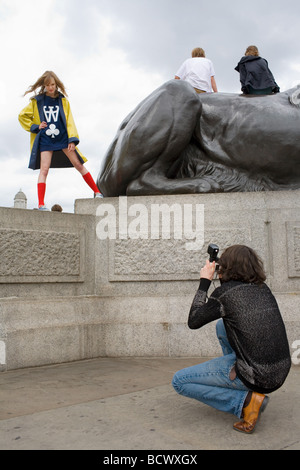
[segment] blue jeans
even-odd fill
[[[224,325],[223,320],[218,320],[216,327],[216,333],[224,355],[204,363],[186,368],[176,372],[172,380],[172,384],[176,392],[184,396],[195,399],[219,410],[233,414],[240,418],[242,417],[242,411],[245,400],[249,390],[237,376],[232,380],[230,377],[230,373],[236,361],[236,356],[229,343]]]

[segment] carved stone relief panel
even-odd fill
[[[0,282],[10,283],[17,282],[81,282],[84,277],[84,256],[85,234],[83,230],[79,233],[72,233],[51,231],[18,230],[4,229],[0,229]]]
[[[146,281],[169,280],[190,280],[199,279],[200,268],[207,258],[207,248],[209,243],[218,243],[222,251],[230,245],[240,243],[252,246],[251,239],[251,228],[243,228],[206,230],[205,235],[205,241],[201,250],[195,251],[190,251],[186,249],[186,239],[176,240],[172,238],[165,240],[147,240],[143,239],[131,240],[132,239],[110,241],[109,250],[109,281]]]

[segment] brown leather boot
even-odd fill
[[[233,426],[235,430],[249,434],[253,432],[256,424],[257,424],[260,414],[260,413],[264,411],[269,401],[269,397],[259,393],[253,392],[252,393],[251,399],[249,404],[243,408],[243,420],[234,424]]]

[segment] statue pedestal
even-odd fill
[[[215,335],[215,325],[211,324],[196,332],[188,329],[186,322],[193,297],[198,287],[200,270],[207,257],[208,243],[216,243],[220,248],[220,252],[232,244],[246,244],[256,250],[263,259],[267,275],[267,282],[276,296],[286,324],[291,344],[300,337],[299,303],[300,299],[300,191],[239,193],[109,198],[94,201],[76,200],[76,213],[94,215],[96,219],[95,271],[96,293],[100,298],[99,313],[106,325],[106,343],[105,348],[107,355],[164,356],[213,356],[221,354]],[[190,219],[195,239],[187,238]],[[158,231],[156,217],[158,208],[162,215]],[[219,284],[215,280],[211,289]],[[188,209],[193,209],[189,219]],[[204,219],[200,217],[203,208]],[[159,229],[160,235],[156,238]]]
[[[218,244],[221,252],[229,245],[241,243],[253,247],[263,259],[267,273],[267,282],[275,295],[283,315],[292,352],[294,342],[300,340],[300,191],[211,194],[92,199],[76,200],[74,214],[40,213],[36,211],[0,208],[0,245],[3,249],[0,270],[0,370],[6,370],[108,356],[182,356],[210,357],[222,354],[215,333],[215,323],[210,324],[197,331],[190,330],[187,326],[188,313],[199,282],[200,269],[207,258],[207,245],[212,242]]]

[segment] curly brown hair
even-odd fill
[[[233,245],[225,250],[218,261],[219,267],[218,272],[223,283],[232,280],[237,280],[248,283],[261,284],[266,280],[266,276],[262,261],[255,251],[251,248],[244,245]]]
[[[38,78],[34,84],[30,86],[26,92],[25,91],[24,96],[29,93],[34,92],[36,96],[36,91],[39,87],[40,88],[39,92],[37,94],[39,95],[44,93],[45,91],[45,85],[46,85],[52,80],[50,79],[54,79],[55,82],[57,87],[57,96],[59,90],[61,91],[63,95],[67,96],[67,95],[64,84],[62,82],[53,71],[46,71],[42,76]]]

